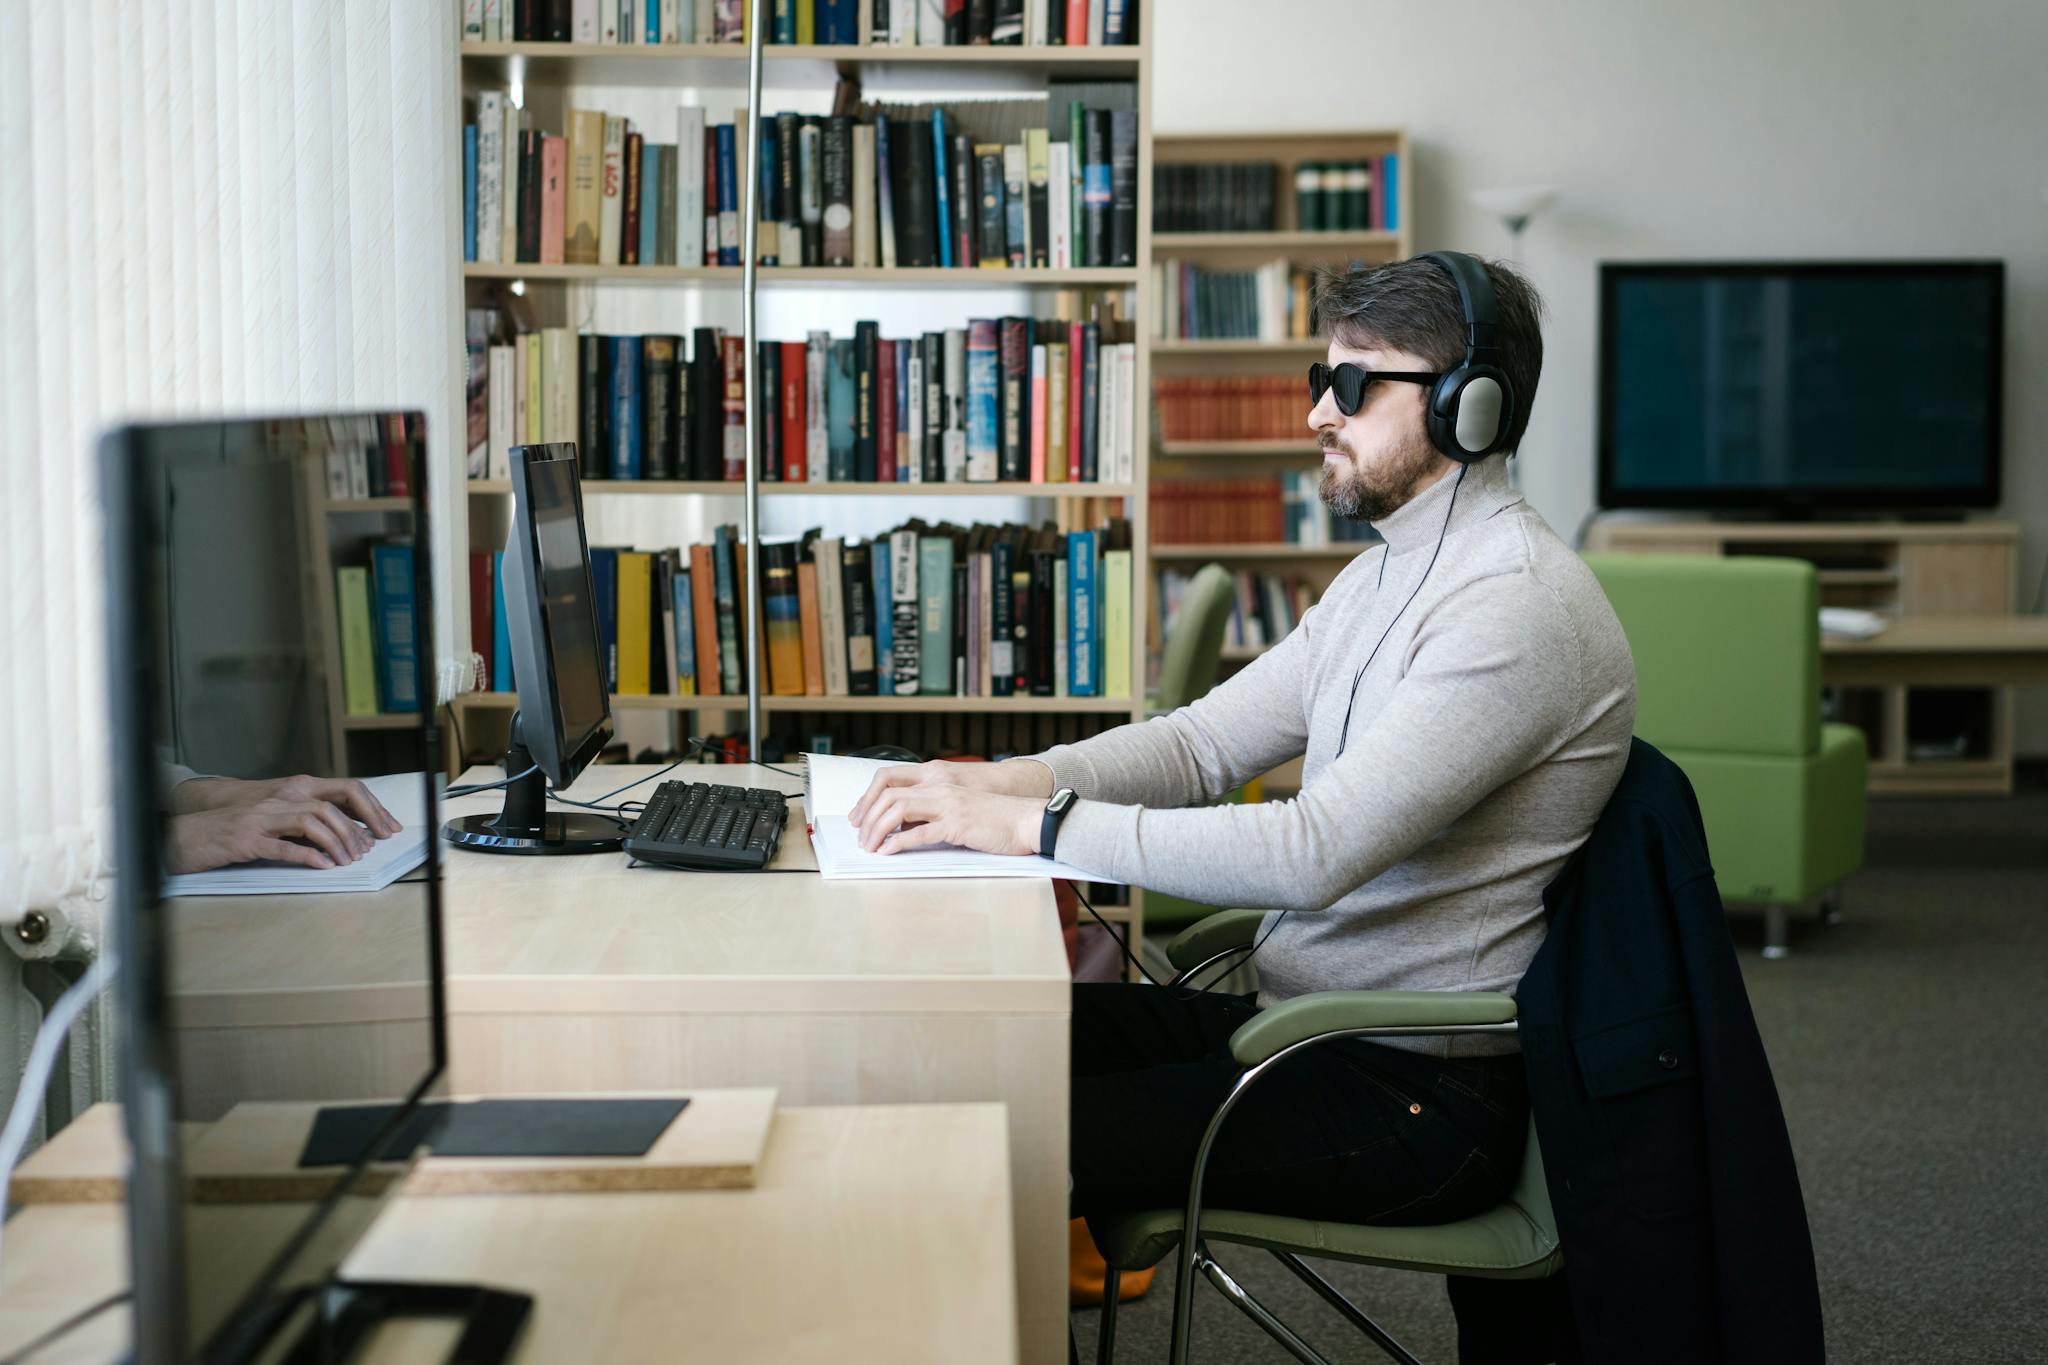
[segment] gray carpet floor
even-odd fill
[[[2011,800],[1873,801],[1866,868],[1845,885],[1845,920],[1833,928],[1795,919],[1789,959],[1761,961],[1762,921],[1735,911],[1730,925],[1790,1125],[1813,1232],[1831,1360],[1841,1362],[2048,1362],[2048,1136],[2048,1073],[2041,1020],[2048,1001],[2048,782],[2036,772]],[[1455,1333],[1441,1279],[1321,1262],[1317,1266],[1427,1362],[1456,1361]],[[1335,1361],[1386,1360],[1263,1252],[1227,1248],[1222,1263],[1260,1299]],[[1204,1363],[1293,1359],[1203,1284],[1197,1294],[1193,1358]],[[1119,1312],[1117,1359],[1134,1363],[1166,1360],[1173,1270],[1163,1266],[1150,1294]],[[1082,1361],[1094,1362],[1097,1310],[1073,1313]]]

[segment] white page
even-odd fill
[[[425,793],[421,773],[387,775],[364,780],[372,793],[402,825],[398,833],[376,841],[370,851],[353,863],[322,870],[283,862],[264,861],[228,866],[203,872],[166,877],[161,896],[266,895],[313,893],[359,893],[380,891],[418,867],[425,860],[426,842],[433,832],[426,824]]]
[[[984,877],[1040,877],[1101,882],[1117,881],[1067,864],[1035,855],[1007,855],[979,852],[952,845],[936,845],[891,855],[865,851],[858,844],[858,831],[847,817],[869,786],[875,772],[891,763],[839,755],[805,754],[806,810],[821,876],[827,879],[892,879]]]

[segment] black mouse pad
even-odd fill
[[[431,1135],[433,1155],[455,1157],[642,1157],[688,1104],[688,1098],[485,1099],[457,1104],[422,1104],[388,1151],[405,1156]],[[301,1168],[350,1164],[359,1160],[378,1130],[388,1121],[396,1105],[323,1106],[316,1118],[298,1161]],[[446,1115],[438,1134],[432,1127]]]

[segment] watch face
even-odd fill
[[[1071,805],[1075,798],[1075,794],[1072,789],[1063,788],[1052,797],[1048,809],[1054,813],[1063,813]]]

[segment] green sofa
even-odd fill
[[[1603,587],[1629,639],[1637,672],[1636,734],[1679,763],[1698,795],[1723,901],[1761,904],[1767,912],[1765,957],[1786,955],[1788,910],[1818,901],[1863,862],[1867,749],[1861,730],[1821,721],[1817,575],[1811,563],[1795,559],[1682,555],[1589,554],[1584,557]]]

